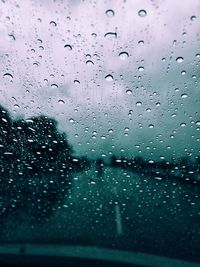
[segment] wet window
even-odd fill
[[[0,244],[0,253],[4,253],[3,246],[16,246],[20,253],[26,253],[25,244],[31,244],[36,251],[37,245],[50,246],[56,253],[56,246],[63,246],[80,249],[80,255],[94,255],[94,260],[103,260],[105,255],[119,255],[119,253],[131,253],[121,257],[132,259],[136,253],[141,253],[145,265],[150,254],[153,262],[157,259],[167,260],[172,259],[178,264],[184,260],[186,264],[199,263],[200,219],[200,93],[199,85],[200,51],[200,4],[198,0],[188,1],[157,0],[131,1],[55,0],[41,1],[0,0]],[[100,249],[99,255],[94,253],[93,248]],[[132,264],[131,260],[123,263]]]

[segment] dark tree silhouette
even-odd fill
[[[27,120],[21,120],[13,121],[6,110],[0,106],[0,196],[1,207],[0,214],[1,220],[8,216],[19,216],[23,213],[39,221],[49,217],[55,209],[55,205],[63,202],[67,194],[71,181],[71,175],[73,168],[77,170],[72,158],[72,148],[68,143],[65,134],[57,131],[57,122],[53,119],[44,116],[34,117]]]

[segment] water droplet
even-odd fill
[[[200,121],[196,121],[195,125],[196,124],[198,126],[200,126]]]
[[[109,133],[113,133],[113,129],[109,129],[108,131]]]
[[[154,126],[153,124],[149,124],[149,126],[147,126],[151,129],[155,127]]]
[[[15,34],[8,34],[9,37],[11,41],[15,41],[16,39],[14,35]]]
[[[74,84],[78,85],[79,83],[80,85],[80,81],[78,80],[74,80]]]
[[[9,73],[5,73],[3,76],[3,78],[9,79],[11,82],[13,78],[13,75]]]
[[[176,59],[177,63],[182,63],[184,61],[183,57],[177,57]]]
[[[54,27],[58,26],[57,25],[55,21],[51,21],[50,24],[50,26]]]
[[[143,45],[145,43],[143,42],[145,41],[142,40],[138,41],[139,46],[140,45]]]
[[[198,53],[194,56],[196,56],[196,58],[200,58],[200,54]]]
[[[103,36],[109,39],[117,38],[117,33],[115,32],[108,32]]]
[[[185,124],[184,122],[180,124],[181,127],[185,127],[186,126],[186,122]]]
[[[129,56],[130,55],[126,52],[121,52],[120,54],[119,52],[119,56],[121,60],[124,60],[128,58]]]
[[[189,96],[185,93],[181,95],[181,98],[185,99],[186,98]]]
[[[14,107],[18,109],[21,107],[17,104],[15,104]]]
[[[58,88],[58,85],[56,84],[51,84],[51,87],[55,89],[56,88]]]
[[[97,34],[96,33],[92,33],[91,36],[95,38],[97,37]]]
[[[137,102],[136,103],[137,106],[141,106],[142,104],[143,103],[139,101]]]
[[[195,17],[194,15],[190,17],[191,22],[192,21],[195,21],[196,19],[196,15]]]
[[[58,100],[58,103],[62,105],[65,104],[64,100]]]
[[[186,71],[184,70],[180,72],[182,73],[180,74],[185,75],[186,73]]]
[[[75,119],[71,118],[68,120],[72,123],[75,121],[73,120]]]
[[[113,76],[110,74],[109,74],[105,76],[106,81],[110,82],[113,81]]]
[[[145,17],[147,14],[146,10],[142,9],[143,10],[139,10],[138,15],[141,17]]]
[[[109,17],[113,17],[115,14],[115,12],[111,9],[107,9],[109,10],[106,10],[105,14]]]
[[[87,66],[91,66],[94,65],[94,62],[90,60],[87,60],[86,63]]]
[[[145,67],[141,66],[137,68],[139,69],[138,70],[141,72],[145,69],[143,68]]]
[[[131,93],[132,95],[132,90],[128,89],[127,91],[126,89],[126,94],[130,95]]]
[[[150,113],[152,111],[150,110],[152,109],[148,108],[147,107],[146,112]]]
[[[65,48],[69,51],[73,50],[72,49],[72,46],[68,44],[67,44],[63,47]]]

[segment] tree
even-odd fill
[[[1,183],[0,186],[2,207],[0,211],[0,216],[5,219],[8,215],[16,216],[24,212],[33,218],[33,220],[41,220],[48,217],[55,210],[55,205],[64,201],[71,183],[71,175],[73,168],[72,153],[72,149],[68,142],[64,133],[60,133],[57,129],[57,123],[54,119],[44,116],[34,117],[27,120],[21,120],[13,121],[6,110],[2,107],[0,107],[0,160]]]

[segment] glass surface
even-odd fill
[[[97,1],[77,0],[0,0],[0,185],[0,245],[17,244],[47,245],[54,246],[63,245],[108,249],[114,251],[137,252],[192,262],[200,263],[200,86],[199,82],[200,46],[200,0],[188,0],[134,0]]]

